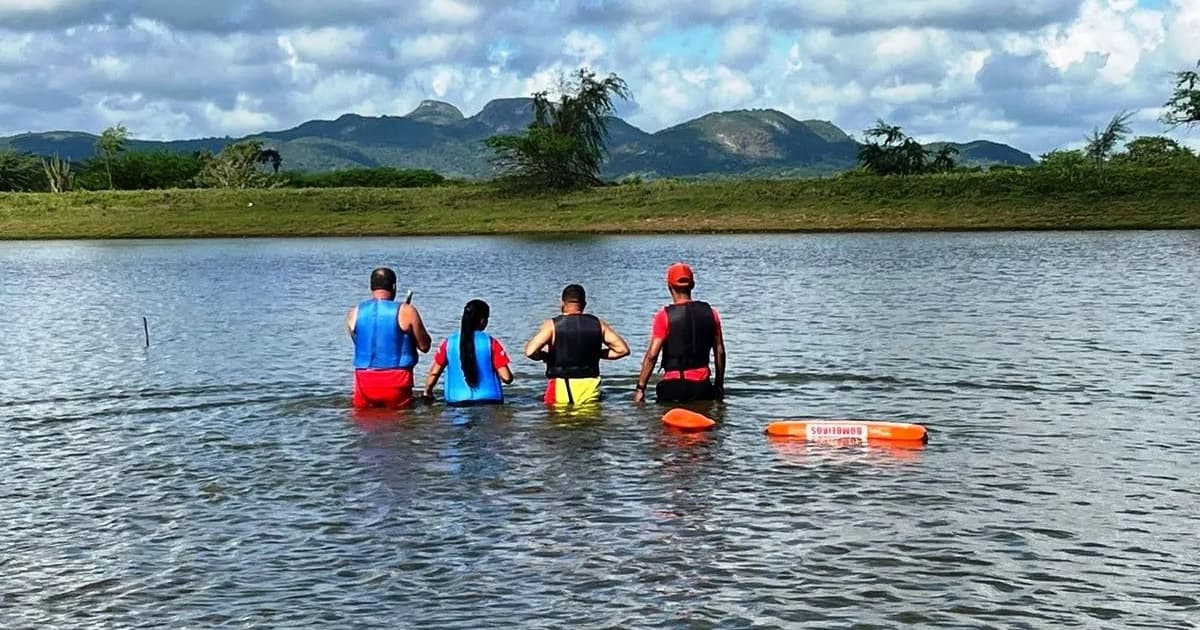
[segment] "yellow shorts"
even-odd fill
[[[546,404],[565,405],[579,405],[597,402],[601,399],[600,378],[581,378],[577,379],[549,379],[545,393],[544,400]]]

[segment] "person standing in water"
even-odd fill
[[[726,356],[720,319],[716,311],[706,302],[692,300],[692,292],[695,286],[694,275],[690,267],[682,263],[675,263],[667,269],[667,285],[673,303],[657,313],[653,321],[650,345],[644,357],[634,396],[635,403],[644,401],[646,388],[661,352],[664,373],[656,388],[656,401],[661,402],[684,402],[723,399]],[[715,381],[709,368],[710,353],[715,367]]]
[[[563,288],[560,315],[544,322],[539,330],[526,344],[524,352],[529,359],[545,362],[548,382],[544,397],[544,403],[578,405],[596,402],[601,398],[600,360],[617,360],[629,355],[630,351],[625,341],[604,321],[593,315],[584,313],[586,306],[586,294],[584,288],[576,283]]]
[[[347,330],[354,343],[354,383],[352,405],[357,408],[380,407],[403,407],[411,404],[413,389],[413,369],[418,361],[418,353],[429,352],[431,340],[417,309],[410,304],[396,303],[396,274],[391,268],[381,267],[374,270],[370,277],[371,297],[350,309],[346,319]]]
[[[446,403],[453,406],[482,404],[500,404],[504,401],[502,384],[513,383],[513,375],[509,367],[510,360],[505,350],[498,340],[484,332],[488,324],[490,309],[487,303],[481,300],[471,300],[465,306],[462,317],[460,331],[451,335],[441,343],[435,355],[424,386],[423,398],[433,399],[433,389],[445,371],[447,377],[444,394]]]

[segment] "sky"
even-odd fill
[[[634,98],[618,106],[621,116],[651,133],[712,111],[772,107],[799,119],[824,118],[857,135],[880,117],[924,141],[990,139],[1011,144],[1036,155],[1054,148],[1080,146],[1086,133],[1122,110],[1133,111],[1136,134],[1165,133],[1157,120],[1171,87],[1171,72],[1191,68],[1200,60],[1200,0],[336,0],[0,0],[0,135],[62,129],[95,132],[120,122],[137,138],[170,139],[248,134],[346,114],[403,115],[427,98],[452,102],[470,116],[492,98],[523,96],[555,85],[558,77],[582,66],[624,78]],[[1200,146],[1200,129],[1171,133],[1191,146]]]

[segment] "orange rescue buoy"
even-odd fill
[[[774,421],[767,425],[766,432],[769,436],[801,438],[811,441],[848,441],[865,443],[876,442],[913,442],[926,443],[929,435],[923,426],[914,424],[871,420],[837,420],[791,419]]]
[[[681,408],[674,408],[669,411],[662,417],[662,421],[670,427],[684,431],[702,431],[710,429],[716,425],[715,421],[699,413]]]

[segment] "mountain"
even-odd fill
[[[978,140],[967,143],[953,143],[937,142],[924,145],[928,150],[935,151],[948,144],[958,149],[959,153],[955,162],[965,166],[986,166],[998,164],[1017,166],[1025,166],[1036,163],[1030,155],[1007,145],[984,140]]]
[[[414,110],[403,116],[364,116],[346,113],[334,120],[312,120],[289,129],[263,132],[243,138],[205,138],[164,142],[131,140],[130,150],[193,152],[202,150],[217,151],[229,143],[247,139],[259,140],[283,154],[285,169],[315,171],[357,167],[389,166],[432,169],[450,177],[487,178],[493,174],[485,139],[493,135],[522,133],[532,119],[532,98],[509,98],[490,101],[474,116],[466,117],[455,105],[435,100],[423,100]],[[831,121],[798,120],[772,108],[711,113],[650,134],[617,117],[608,118],[609,154],[601,175],[612,180],[631,175],[646,177],[708,177],[825,175],[854,168],[859,144]],[[93,156],[96,135],[78,132],[56,131],[0,138],[0,149],[10,148],[41,155],[80,160]],[[949,143],[959,149],[959,162],[967,165],[1034,164],[1033,157],[1008,145],[981,140],[963,144]],[[925,145],[934,150],[946,143]]]

